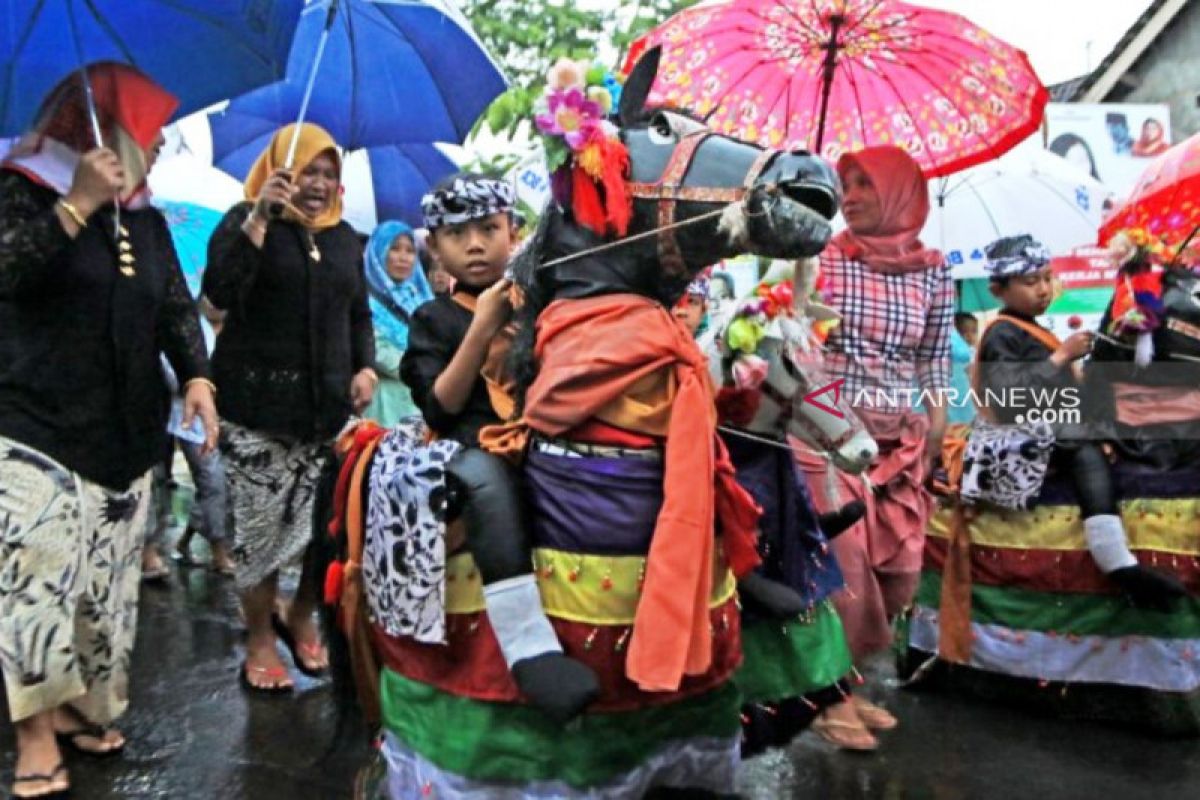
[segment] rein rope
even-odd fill
[[[649,238],[659,236],[661,233],[700,223],[725,214],[727,209],[723,208],[719,210],[708,212],[689,219],[654,228],[635,234],[545,262],[538,265],[537,269],[545,269],[578,260],[590,255],[615,249]],[[766,215],[769,209],[765,209],[758,214],[752,214],[743,208],[743,214],[748,217],[752,216],[756,217]]]

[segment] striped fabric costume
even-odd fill
[[[1079,507],[1065,475],[1048,479],[1029,512],[988,510],[962,522],[964,538],[955,540],[957,509],[947,505],[935,513],[928,532],[924,569],[907,633],[913,667],[955,640],[969,642],[962,680],[970,686],[1008,687],[1004,690],[1065,711],[1175,733],[1200,734],[1200,538],[1197,534],[1200,502],[1195,496],[1200,474],[1150,471],[1119,462],[1113,474],[1122,498],[1121,513],[1130,546],[1140,563],[1180,579],[1190,594],[1171,614],[1135,608],[1099,570],[1087,548]],[[1002,683],[1001,678],[1017,678],[1023,681]]]

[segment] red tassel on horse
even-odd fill
[[[600,236],[605,236],[607,231],[605,207],[596,184],[582,167],[576,166],[572,171],[572,213],[577,223],[588,228]]]
[[[629,153],[625,145],[618,140],[606,141],[604,156],[604,168],[602,184],[604,189],[606,212],[606,220],[611,230],[619,237],[626,237],[632,217],[632,198],[627,191],[627,181],[630,169]]]

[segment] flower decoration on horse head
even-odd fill
[[[837,313],[825,306],[817,260],[807,259],[795,264],[779,262],[769,270],[749,297],[739,301],[720,342],[722,353],[732,360],[731,373],[738,389],[757,389],[766,375],[770,354],[763,344],[766,339],[775,339],[805,351],[814,346],[823,344],[829,332],[838,322]]]
[[[621,85],[617,78],[603,67],[560,58],[549,70],[546,89],[535,105],[534,122],[544,147],[555,201],[574,216],[575,221],[600,235],[626,236],[632,215],[632,200],[626,187],[630,167],[628,151],[620,139],[618,129],[607,117],[619,104]]]

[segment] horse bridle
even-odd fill
[[[714,132],[706,129],[685,134],[674,149],[662,174],[655,183],[630,182],[628,186],[632,198],[658,200],[658,254],[664,273],[678,275],[686,274],[686,265],[676,237],[674,225],[677,202],[735,203],[742,200],[770,163],[782,151],[766,149],[762,151],[751,165],[741,187],[684,187],[683,182],[699,148]]]
[[[822,429],[801,415],[796,415],[794,411],[794,398],[786,396],[765,380],[760,387],[761,392],[780,407],[780,425],[785,428],[793,422],[807,433],[819,447],[831,452],[839,450],[859,432],[851,425],[837,437],[828,437]],[[803,376],[790,358],[781,355],[780,364],[789,377],[799,384],[803,384]]]

